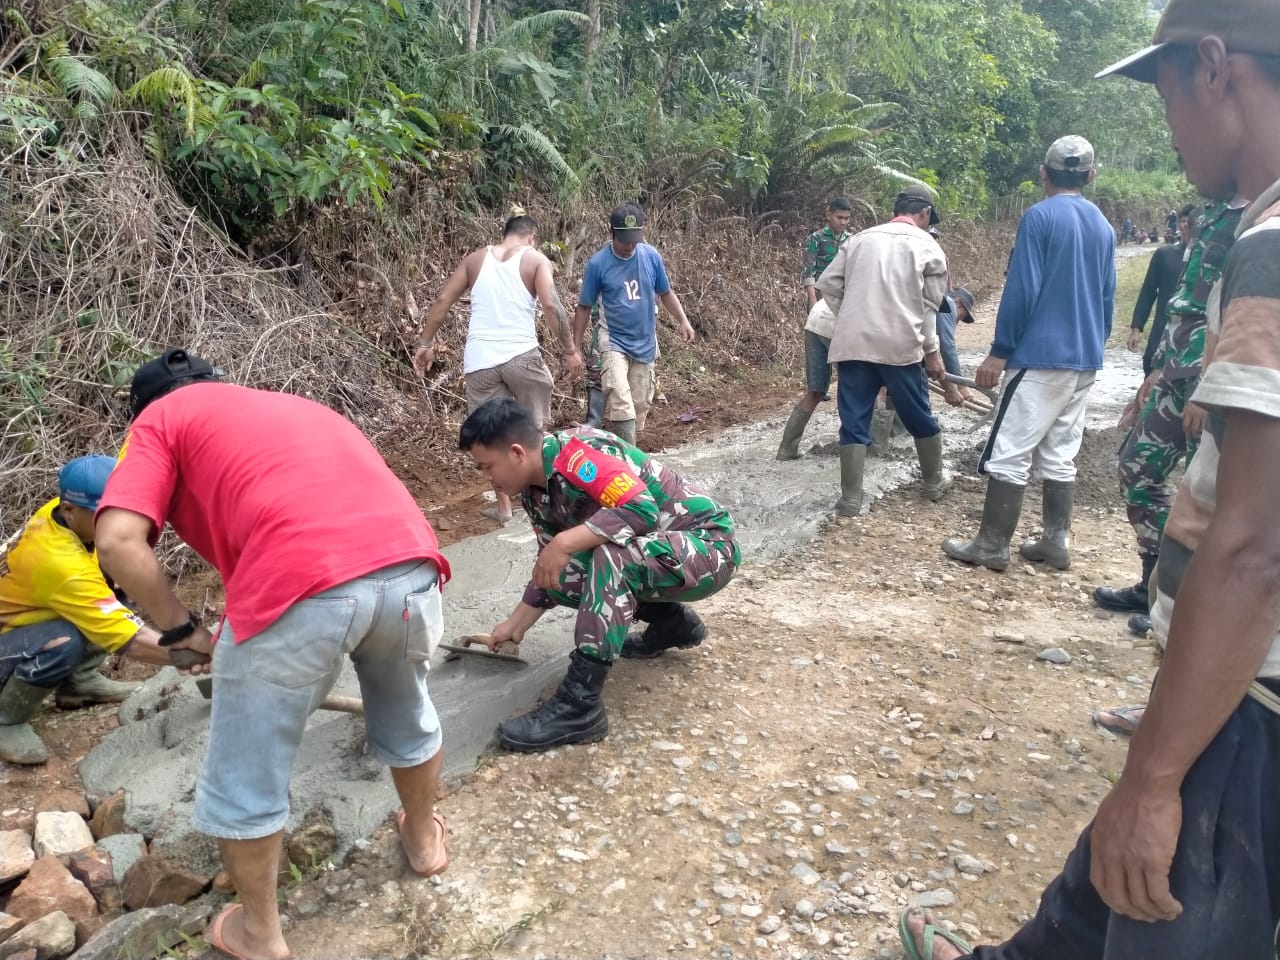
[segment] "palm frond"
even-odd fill
[[[179,65],[171,65],[155,70],[132,85],[126,92],[127,98],[147,104],[154,110],[167,102],[175,101],[183,105],[185,125],[188,135],[194,132],[196,120],[202,115],[203,107],[197,89],[195,80],[185,68]]]
[[[108,106],[115,98],[118,92],[113,82],[106,76],[79,58],[68,55],[52,57],[47,63],[47,68],[63,95],[72,100],[87,100],[99,107]]]
[[[582,29],[588,28],[591,19],[584,13],[562,9],[555,9],[521,18],[508,24],[498,31],[490,45],[501,46],[524,43],[536,38],[561,25],[569,25]]]
[[[544,133],[531,125],[526,123],[518,125],[499,125],[496,129],[505,135],[517,141],[555,173],[560,181],[568,185],[575,186],[580,182],[578,177],[558,149]]]

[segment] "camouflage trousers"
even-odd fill
[[[1171,477],[1184,458],[1189,463],[1197,444],[1186,437],[1182,423],[1183,411],[1197,382],[1195,378],[1171,381],[1161,377],[1151,390],[1135,424],[1121,445],[1118,461],[1118,475],[1129,521],[1136,532],[1140,554],[1158,555],[1162,534],[1172,505],[1174,490]]]
[[[574,638],[576,647],[596,658],[610,663],[618,656],[640,602],[692,602],[718,592],[733,578],[741,558],[735,540],[711,539],[698,531],[666,531],[640,537],[625,546],[610,542],[573,555],[561,576],[559,588],[546,591],[554,605],[577,607]]]

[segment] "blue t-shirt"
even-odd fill
[[[617,256],[611,243],[593,255],[587,263],[579,300],[580,305],[591,307],[598,302],[607,328],[610,348],[642,363],[654,362],[657,354],[656,321],[657,298],[669,292],[670,284],[661,256],[654,247],[644,243],[639,244],[631,257],[624,259]]]
[[[1079,194],[1056,194],[1030,207],[1020,222],[999,307],[991,355],[1006,360],[1008,368],[1094,370],[1102,368],[1105,343],[1111,332],[1116,283],[1114,231],[1095,205]]]

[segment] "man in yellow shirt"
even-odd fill
[[[110,680],[97,671],[109,653],[127,651],[129,655],[153,663],[168,663],[168,650],[158,645],[159,633],[145,625],[115,595],[98,564],[94,549],[94,514],[115,460],[105,456],[86,456],[68,462],[59,473],[59,496],[42,506],[0,554],[0,759],[17,764],[40,764],[48,759],[47,749],[29,723],[52,690],[59,707],[73,708],[92,703],[122,702],[137,685]]]

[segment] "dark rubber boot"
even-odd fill
[[[1122,588],[1100,587],[1095,589],[1093,596],[1096,604],[1104,609],[1116,612],[1147,614],[1149,610],[1148,585],[1159,555],[1149,554],[1141,554],[1142,578],[1137,584]]]
[[[1074,495],[1074,482],[1045,480],[1043,484],[1042,533],[1040,538],[1022,543],[1020,553],[1025,559],[1035,562],[1043,562],[1058,570],[1068,570],[1071,564],[1070,545],[1070,532]]]
[[[627,659],[652,659],[671,649],[686,649],[699,646],[708,634],[704,621],[688,606],[680,603],[660,603],[642,602],[637,607],[635,620],[649,624],[644,631],[628,636],[621,649],[620,656]]]
[[[14,764],[33,765],[45,763],[48,759],[47,747],[29,723],[51,691],[47,688],[36,687],[12,675],[0,690],[0,759]]]
[[[949,490],[952,483],[945,473],[943,465],[943,446],[940,432],[932,437],[915,440],[915,446],[922,473],[922,483],[920,489],[921,498],[933,502],[939,501]]]
[[[841,494],[834,507],[836,515],[847,517],[857,516],[861,513],[863,504],[863,483],[868,446],[857,444],[841,445],[839,449]]]
[[[1025,493],[1025,486],[990,478],[988,482],[980,530],[974,540],[967,542],[954,538],[944,540],[942,549],[949,557],[970,564],[981,565],[996,571],[1005,571],[1009,561],[1009,545],[1018,523]]]
[[[501,746],[517,752],[534,752],[574,743],[599,741],[608,734],[608,715],[600,695],[611,664],[587,656],[576,649],[570,656],[568,671],[553,696],[529,713],[500,723],[497,728],[497,737]]]
[[[1135,614],[1128,619],[1128,629],[1134,635],[1141,638],[1145,638],[1152,629],[1151,621],[1149,616],[1144,614]]]
[[[589,387],[587,395],[587,410],[586,425],[600,429],[604,425],[605,399],[602,391],[594,387]]]
[[[71,676],[56,689],[55,701],[59,708],[74,709],[90,704],[115,703],[123,701],[141,685],[136,682],[114,681],[102,675],[98,670],[108,655],[107,651],[90,646],[90,652]]]
[[[780,445],[776,457],[778,461],[789,461],[799,459],[801,455],[799,445],[804,431],[813,413],[797,403],[793,409],[786,424]]]
[[[607,431],[612,433],[629,444],[634,446],[636,441],[636,423],[634,419],[622,421],[610,421],[606,422],[605,427]]]

